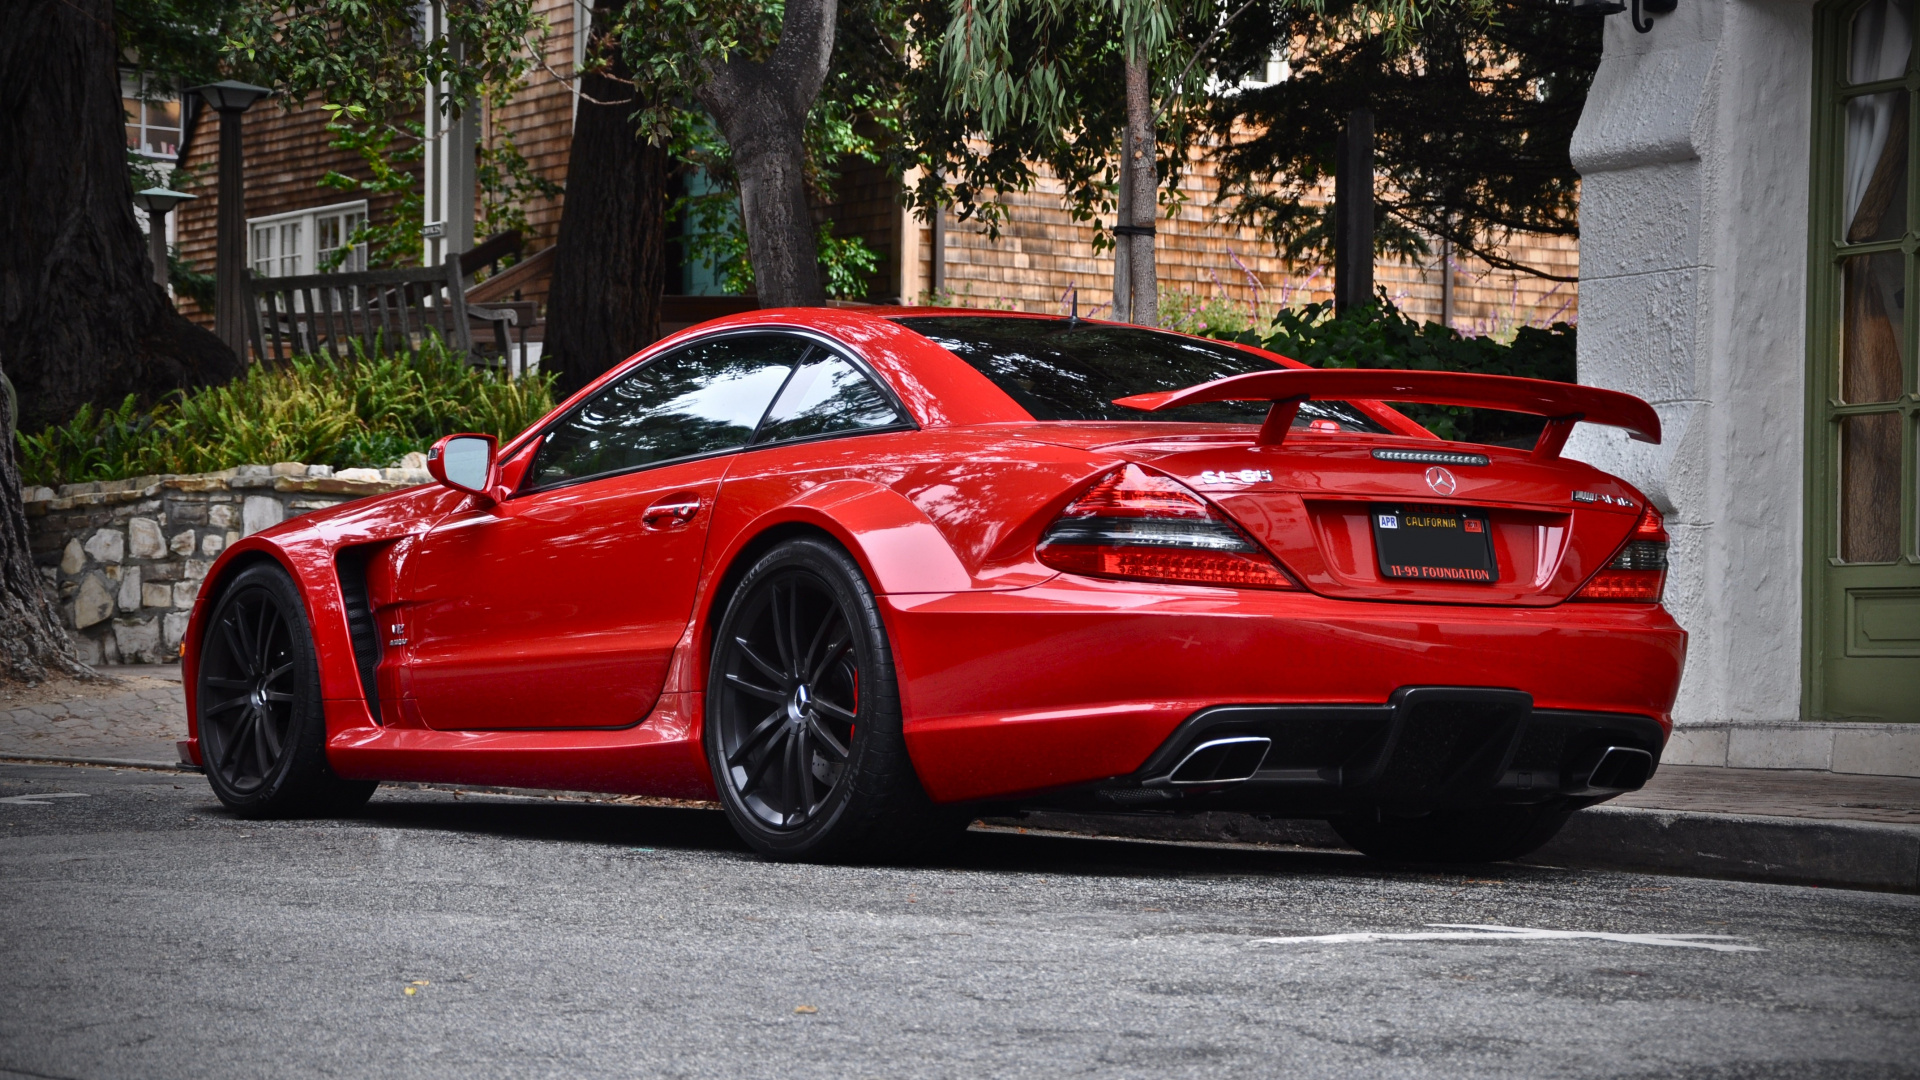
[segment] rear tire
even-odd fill
[[[248,818],[293,817],[348,813],[365,804],[378,783],[342,780],[333,773],[325,757],[325,724],[313,638],[298,589],[279,565],[261,564],[242,571],[220,595],[200,642],[195,701],[198,738],[207,778],[217,797],[233,812]]]
[[[1571,811],[1549,807],[1515,806],[1439,812],[1413,818],[1348,816],[1331,820],[1329,824],[1350,846],[1373,858],[1395,861],[1443,863],[1484,863],[1514,859],[1538,849],[1554,837],[1569,818]]]
[[[766,858],[800,861],[866,861],[924,854],[965,829],[971,816],[932,804],[919,782],[903,740],[901,706],[889,643],[873,593],[849,554],[827,541],[808,538],[782,542],[755,563],[735,591],[715,636],[706,703],[705,745],[713,778],[730,821],[744,840]]]

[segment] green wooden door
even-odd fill
[[[1824,7],[1818,17],[1812,238],[1809,407],[1807,715],[1816,719],[1920,721],[1920,503],[1916,496],[1916,422],[1920,417],[1920,382],[1916,382],[1916,311],[1906,301],[1920,281],[1920,196],[1913,159],[1920,146],[1920,73],[1914,64],[1913,0],[1853,0]]]

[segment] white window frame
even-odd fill
[[[338,246],[322,248],[320,242],[323,225],[336,229],[338,238],[343,240],[367,221],[368,204],[364,199],[248,219],[248,266],[257,274],[266,278],[321,273],[321,258],[338,250]],[[353,272],[367,269],[367,246],[360,242],[340,265],[327,272]]]
[[[130,149],[144,157],[157,161],[172,162],[177,161],[180,142],[184,136],[185,112],[178,95],[173,93],[155,94],[151,83],[146,86],[147,95],[159,101],[142,100],[142,76],[135,71],[123,70],[121,74],[121,85],[123,109],[131,114],[126,119],[125,128],[134,141]],[[171,132],[174,152],[154,151],[148,148],[150,132]],[[171,124],[156,124],[154,113],[161,102],[173,102],[176,107],[176,121]]]

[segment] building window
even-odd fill
[[[366,222],[367,204],[362,201],[249,219],[251,267],[255,273],[266,278],[306,274],[361,271],[367,269],[367,249],[365,243],[348,244]]]
[[[1920,720],[1920,584],[1920,469],[1915,463],[1920,426],[1920,383],[1914,366],[1920,319],[1908,296],[1920,283],[1920,183],[1916,183],[1916,123],[1920,121],[1920,68],[1915,67],[1914,0],[1838,0],[1819,7],[1816,22],[1809,328],[1808,461],[1808,715],[1825,718]]]
[[[182,114],[180,101],[176,93],[159,93],[151,82],[145,84],[143,94],[142,77],[136,73],[126,72],[122,75],[123,108],[126,118],[126,136],[128,149],[152,158],[171,161],[177,159],[182,135]]]

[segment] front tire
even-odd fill
[[[195,698],[197,728],[206,775],[217,797],[232,811],[249,818],[290,817],[350,812],[367,802],[378,783],[342,780],[333,773],[325,757],[325,725],[313,637],[297,587],[280,567],[264,563],[242,571],[220,595],[201,639]]]
[[[1554,807],[1512,806],[1437,812],[1418,817],[1354,816],[1333,819],[1329,823],[1338,835],[1352,847],[1373,858],[1395,861],[1441,863],[1488,863],[1518,858],[1540,848],[1556,835],[1572,812]]]
[[[851,556],[830,542],[808,538],[780,543],[754,564],[736,589],[716,632],[706,704],[705,744],[713,777],[729,820],[747,843],[764,856],[784,860],[833,861],[889,859],[926,849],[967,825],[962,814],[932,805],[918,781],[904,743],[898,690],[888,638],[873,594]]]

